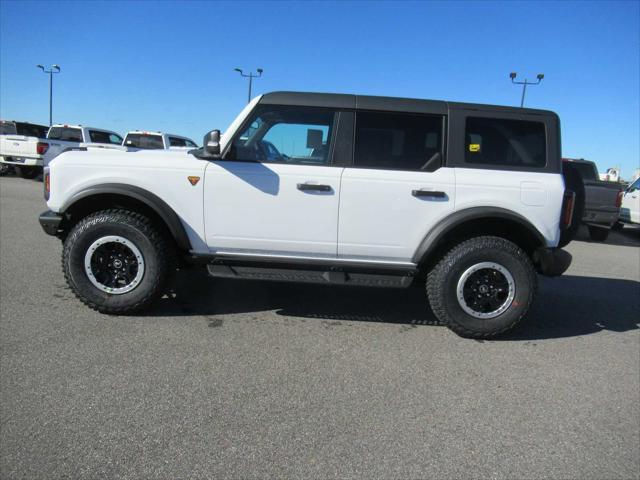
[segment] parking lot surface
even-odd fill
[[[555,279],[540,278],[539,295],[527,322],[506,338],[492,342],[461,339],[444,327],[436,325],[421,288],[387,290],[216,280],[201,274],[179,275],[175,294],[163,299],[154,310],[134,317],[105,316],[87,309],[67,290],[60,266],[61,242],[42,233],[36,217],[45,207],[39,182],[10,177],[0,179],[0,478],[255,478],[296,476],[306,478],[526,478],[625,479],[640,478],[640,230],[629,228],[612,234],[607,244],[589,243],[584,235],[567,247],[575,261],[565,276]]]

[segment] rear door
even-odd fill
[[[218,253],[294,256],[321,258],[336,258],[339,192],[342,167],[335,166],[334,147],[339,113],[334,109],[298,106],[258,105],[238,132],[221,160],[213,162],[206,168],[204,201],[206,241],[211,251]]]
[[[358,111],[356,115],[353,165],[345,169],[342,178],[338,238],[338,255],[342,258],[382,261],[410,262],[420,242],[431,228],[454,209],[455,183],[454,169],[443,167],[445,115],[439,114],[428,114]]]

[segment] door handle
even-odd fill
[[[297,185],[297,189],[301,191],[317,191],[328,192],[332,190],[330,185],[317,184],[303,183],[298,183]]]
[[[414,189],[411,194],[415,197],[419,197],[440,198],[446,198],[446,193],[442,191],[436,191],[424,190],[420,189],[418,190]]]

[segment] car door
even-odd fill
[[[253,255],[335,258],[337,247],[338,204],[342,167],[332,166],[333,142],[339,113],[330,109],[311,107],[268,105],[258,105],[231,141],[221,160],[211,162],[205,171],[204,203],[206,240],[211,252]]]
[[[453,169],[442,167],[443,151],[444,115],[438,115],[359,111],[356,114],[354,156],[353,165],[345,169],[342,177],[338,237],[338,256],[344,258],[391,262],[411,262],[418,245],[431,228],[454,209],[455,182]]]

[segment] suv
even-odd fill
[[[109,151],[70,152],[53,161],[45,175],[45,193],[50,210],[39,217],[43,229],[64,241],[62,263],[67,283],[83,303],[103,313],[122,314],[144,309],[165,292],[179,259],[205,266],[214,277],[272,280],[378,287],[404,287],[425,280],[428,300],[437,318],[463,337],[490,338],[509,330],[523,318],[533,301],[538,273],[551,276],[562,274],[570,264],[571,256],[560,248],[561,230],[572,223],[574,193],[565,190],[561,167],[559,118],[550,111],[395,98],[316,93],[278,92],[260,96],[250,102],[221,137],[219,129],[207,133],[201,150],[133,153]]]
[[[194,149],[198,147],[195,142],[187,137],[159,132],[151,132],[135,130],[127,133],[122,145],[129,148],[136,149]]]

